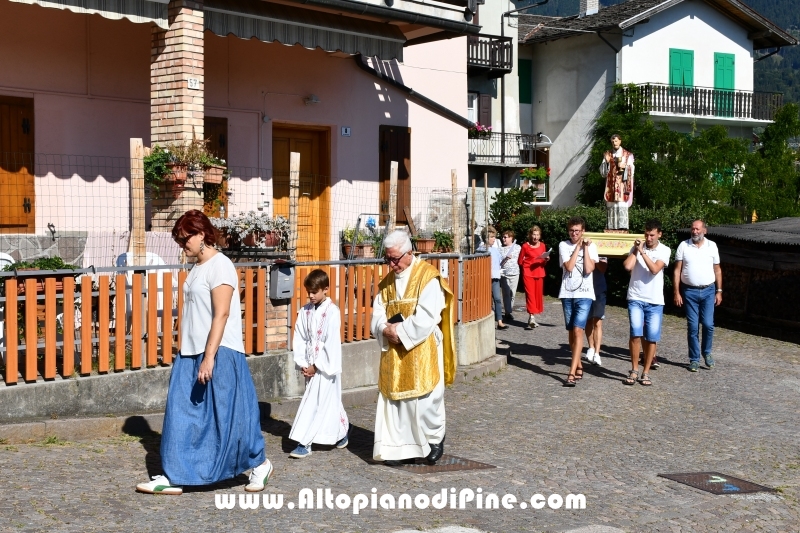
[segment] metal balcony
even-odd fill
[[[692,86],[681,86],[651,83],[622,88],[629,109],[637,109],[650,114],[662,114],[687,115],[699,117],[761,121],[773,121],[776,110],[783,104],[783,94],[760,92],[716,89]]]
[[[547,150],[551,143],[537,142],[539,138],[535,135],[514,133],[501,133],[493,132],[488,134],[482,134],[468,139],[469,145],[469,163],[474,165],[497,166],[526,167],[537,163],[537,150]]]

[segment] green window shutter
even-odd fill
[[[693,60],[694,56],[693,51],[688,50],[684,50],[682,53],[683,84],[685,86],[692,87],[694,86],[693,75],[694,68],[693,64]]]
[[[669,81],[670,85],[683,86],[693,86],[693,69],[694,71],[693,59],[694,55],[692,50],[669,49]]]
[[[518,59],[518,66],[519,90],[519,104],[532,104],[532,61],[528,59]]]
[[[669,85],[682,85],[681,56],[680,50],[670,49],[669,54]]]
[[[735,57],[733,54],[721,53],[714,53],[715,68],[714,73],[714,89],[735,90]]]

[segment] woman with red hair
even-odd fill
[[[181,349],[173,364],[167,396],[160,450],[163,472],[151,481],[137,485],[139,492],[177,495],[182,493],[181,486],[207,485],[235,477],[252,468],[246,491],[263,491],[272,471],[272,464],[265,458],[264,441],[261,431],[259,406],[254,385],[244,353],[238,274],[229,258],[215,250],[216,233],[208,218],[199,210],[190,210],[178,219],[171,234],[188,258],[197,259],[182,288],[184,299],[181,323]]]

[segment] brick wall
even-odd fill
[[[171,0],[168,6],[169,29],[165,30],[153,25],[151,36],[151,143],[158,144],[204,138],[204,42],[203,1]],[[191,176],[183,185],[167,187],[153,203],[152,231],[170,231],[176,219],[189,209],[203,209],[202,175],[194,180]],[[189,78],[198,80],[198,89],[189,89]]]

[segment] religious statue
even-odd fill
[[[614,150],[605,152],[603,161],[600,166],[600,174],[605,177],[605,199],[607,207],[607,230],[621,230],[627,233],[628,225],[628,209],[633,203],[634,155],[621,146],[622,141],[620,135],[614,133],[610,139]]]

